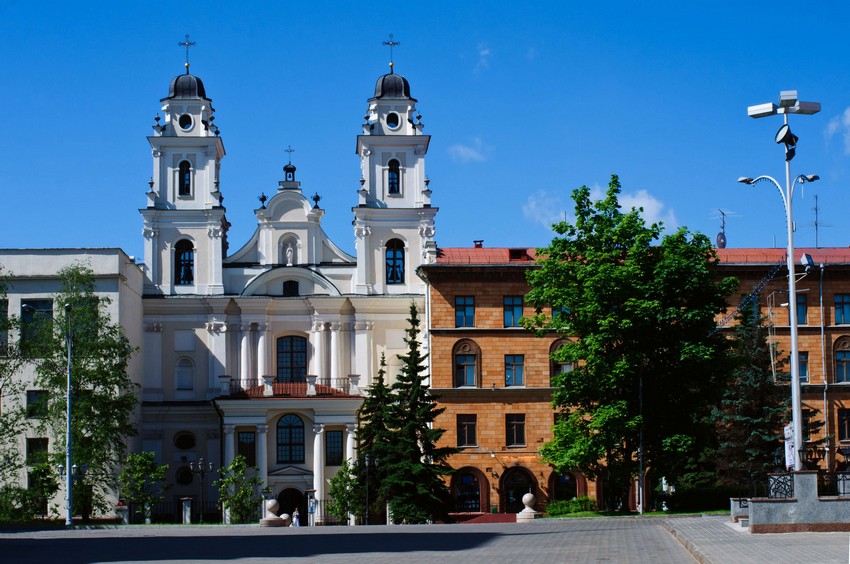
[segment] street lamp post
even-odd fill
[[[791,348],[791,376],[792,422],[794,450],[802,448],[802,417],[796,302],[796,286],[793,231],[792,201],[794,189],[797,183],[812,182],[820,178],[816,175],[798,175],[792,183],[790,168],[790,161],[795,157],[798,138],[790,130],[788,123],[788,114],[801,114],[810,115],[819,112],[821,108],[820,103],[798,101],[796,90],[780,92],[779,104],[768,103],[748,107],[748,116],[756,118],[778,115],[783,115],[783,123],[776,135],[775,142],[785,144],[785,187],[784,191],[779,182],[770,176],[759,176],[755,178],[742,177],[737,181],[750,185],[763,181],[771,182],[779,193],[785,207],[787,236],[787,257],[789,300],[789,317]],[[802,470],[802,462],[799,456],[794,456],[794,470]]]
[[[204,502],[205,476],[213,471],[214,467],[212,462],[205,463],[204,459],[202,456],[197,463],[190,462],[190,470],[195,474],[199,474],[201,483],[200,503],[199,522],[203,523]]]

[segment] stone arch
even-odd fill
[[[453,474],[451,482],[451,494],[454,501],[454,511],[460,513],[487,513],[490,506],[490,490],[488,478],[477,468],[468,466],[459,469]]]
[[[539,500],[539,488],[533,473],[524,467],[518,465],[506,468],[501,477],[500,484],[501,497],[500,504],[500,510],[505,513],[519,513],[524,507],[522,500],[523,495],[527,493],[532,493]]]

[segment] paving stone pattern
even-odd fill
[[[650,518],[610,518],[541,520],[526,524],[341,527],[261,528],[257,526],[147,526],[26,532],[0,531],[0,562],[67,564],[100,562],[265,563],[295,560],[335,564],[356,562],[405,564],[457,562],[520,563],[610,562],[615,563],[761,563],[780,564],[784,562],[807,563],[848,562],[848,533],[757,535],[739,531],[726,524],[728,517]]]

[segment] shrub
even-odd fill
[[[590,497],[579,497],[568,500],[558,500],[550,502],[546,508],[546,513],[550,516],[558,516],[596,510],[595,500]]]

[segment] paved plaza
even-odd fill
[[[257,526],[143,526],[46,531],[0,531],[0,563],[45,563],[194,562],[263,563],[293,560],[328,563],[358,562],[403,564],[456,562],[517,563],[603,562],[622,563],[763,563],[804,562],[808,564],[848,562],[848,533],[811,533],[768,535],[753,535],[729,526],[727,517],[550,519],[521,524],[288,528],[261,528]]]

